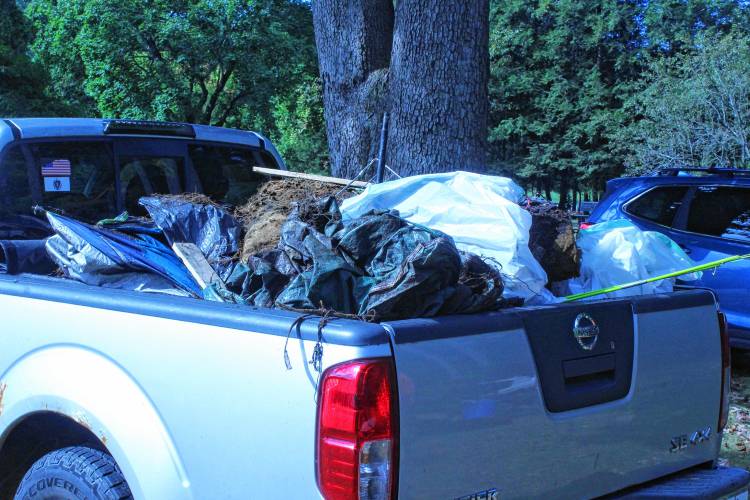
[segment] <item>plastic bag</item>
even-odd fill
[[[626,220],[617,220],[597,224],[579,232],[578,245],[582,252],[581,267],[581,277],[567,281],[569,292],[573,294],[591,291],[653,277],[691,267],[695,264],[676,243],[662,233],[651,231],[644,231]],[[672,292],[674,284],[674,279],[667,279],[598,296],[591,299],[613,298],[647,294]],[[700,279],[700,272],[679,277],[681,280],[690,281]]]
[[[407,220],[450,235],[458,249],[490,259],[499,265],[505,287],[503,294],[506,298],[520,297],[531,303],[545,303],[555,299],[545,287],[548,276],[533,256],[528,245],[532,216],[518,204],[524,197],[523,190],[509,178],[459,171],[450,173],[421,175],[369,186],[359,195],[343,201],[342,210],[345,220],[361,217],[369,211],[395,209]]]

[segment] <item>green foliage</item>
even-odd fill
[[[629,165],[630,173],[639,173],[669,166],[723,166],[750,167],[750,37],[730,34],[718,40],[714,37],[705,39],[694,54],[684,54],[670,61],[659,61],[654,64],[648,84],[636,97],[637,106],[644,118],[632,127],[632,139],[636,146]]]
[[[728,34],[732,31],[750,33],[750,6],[746,0],[663,0],[648,3],[649,7],[644,11],[644,24],[648,29],[648,47],[650,55],[657,57],[681,54],[692,54],[696,49],[696,40],[700,40],[707,33],[720,37]]]
[[[277,131],[271,138],[282,156],[289,164],[314,173],[325,173],[328,169],[328,151],[326,145],[326,134],[322,108],[320,104],[322,100],[322,87],[318,79],[311,78],[296,87],[293,93],[287,96],[274,97],[273,102],[273,114]]]
[[[48,76],[44,68],[40,65],[32,62],[27,52],[28,45],[32,38],[32,33],[25,18],[13,0],[0,0],[0,116],[31,116],[45,114],[46,110],[52,108],[62,112],[62,107],[54,103],[47,93]]]
[[[35,61],[43,65],[49,73],[51,81],[49,92],[62,102],[66,103],[78,116],[98,116],[94,99],[84,93],[85,70],[76,41],[77,34],[80,29],[80,19],[86,0],[75,1],[71,0],[62,2],[33,2],[24,10],[36,34],[30,48]]]
[[[491,122],[490,141],[498,170],[516,173],[531,188],[548,191],[558,188],[564,203],[569,190],[603,189],[606,179],[621,174],[627,159],[633,159],[641,143],[633,142],[644,129],[640,121],[645,118],[654,126],[657,117],[650,117],[640,94],[644,89],[643,79],[650,67],[695,53],[704,44],[714,44],[709,34],[716,36],[734,31],[746,37],[750,34],[750,5],[734,0],[663,0],[659,1],[623,0],[615,2],[602,0],[494,0],[491,6]],[[651,87],[649,106],[661,98],[661,90]],[[670,111],[663,111],[660,124],[668,120]],[[694,67],[693,71],[708,70]]]
[[[256,129],[290,144],[298,142],[305,126],[312,126],[310,104],[303,101],[305,93],[316,96],[318,109],[323,105],[315,86],[317,67],[309,5],[301,0],[156,0],[152,2],[93,0],[32,0],[26,11],[38,33],[32,51],[53,75],[53,91],[83,114],[191,122]],[[317,149],[317,155],[308,151],[291,158],[291,162],[318,160],[325,148],[325,136],[307,137],[307,149]],[[283,117],[282,107],[293,115]]]
[[[559,192],[564,203],[573,192],[602,190],[606,180],[624,171],[637,172],[675,163],[749,165],[748,140],[750,72],[750,4],[744,0],[491,0],[490,37],[490,144],[493,170],[519,177],[532,191]],[[11,0],[0,0],[0,115],[62,114],[178,120],[257,130],[270,136],[293,169],[320,171],[327,169],[328,157],[310,5],[307,0],[121,0],[24,0],[26,19]]]
[[[639,30],[636,21],[642,7],[639,2],[582,1],[578,0],[538,1],[509,0],[494,3],[491,17],[492,116],[493,126],[490,139],[502,162],[510,163],[512,169],[532,184],[549,189],[555,180],[560,184],[562,197],[569,189],[584,185],[600,185],[605,178],[617,174],[620,166],[619,145],[614,138],[628,117],[621,110],[640,68],[640,63],[629,49],[637,40]]]

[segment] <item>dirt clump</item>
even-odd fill
[[[241,221],[245,230],[245,234],[241,256],[241,261],[246,261],[250,256],[262,251],[274,248],[278,243],[282,226],[292,209],[294,203],[300,203],[306,200],[335,195],[338,201],[348,198],[357,194],[358,190],[338,185],[301,179],[271,180],[263,184],[247,203],[237,208],[235,214]]]
[[[532,225],[530,231],[529,246],[533,255],[542,266],[546,273],[550,282],[565,280],[579,276],[580,270],[580,252],[577,246],[571,218],[569,211],[561,209],[556,204],[530,201],[526,208],[532,215]]]

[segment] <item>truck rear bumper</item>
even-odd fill
[[[701,499],[711,500],[718,499],[748,499],[748,488],[750,484],[750,472],[744,469],[725,467],[720,467],[713,469],[692,469],[671,475],[603,498],[623,500],[650,499],[696,500]]]

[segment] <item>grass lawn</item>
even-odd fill
[[[750,352],[733,351],[732,358],[732,377],[729,421],[724,433],[724,437],[721,449],[721,457],[728,461],[729,465],[741,467],[750,470]]]

